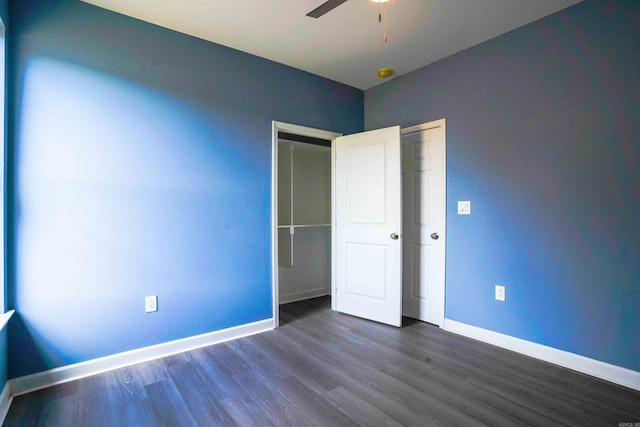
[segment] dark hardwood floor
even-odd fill
[[[640,423],[640,393],[626,388],[508,351],[449,333],[427,324],[406,319],[406,325],[399,329],[332,312],[326,297],[281,306],[281,328],[266,333],[204,348],[75,381],[14,398],[4,426],[211,426],[220,425],[265,426],[324,426],[361,425],[366,426],[429,425],[499,426],[532,425],[618,426],[622,423]]]

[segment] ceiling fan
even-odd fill
[[[308,17],[318,18],[322,16],[340,5],[346,2],[348,0],[329,0],[324,3],[307,14]]]
[[[328,0],[307,14],[308,17],[318,18],[329,12],[347,1],[348,0]],[[386,74],[385,73],[384,77],[380,74],[383,70],[382,68],[379,72],[379,76],[385,78],[389,76],[393,71],[389,69],[384,69]],[[381,4],[389,2],[391,0],[370,0],[371,2],[376,3],[380,6]],[[382,22],[383,13],[379,9],[378,16],[378,22]],[[385,44],[387,42],[386,21],[385,22],[385,29],[383,39]]]
[[[348,0],[329,0],[324,3],[307,14],[308,17],[318,18],[329,12],[340,5],[346,2]],[[390,0],[370,0],[374,3],[378,3],[379,4],[388,2]]]

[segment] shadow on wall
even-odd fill
[[[41,337],[35,336],[30,328],[25,323],[19,314],[15,313],[10,320],[8,330],[8,342],[11,342],[12,347],[19,347],[24,355],[20,363],[23,368],[32,372],[44,371],[49,362],[60,358],[53,356],[52,350]]]

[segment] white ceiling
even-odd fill
[[[378,23],[378,5],[368,0],[350,0],[316,20],[305,15],[326,0],[82,0],[94,5],[310,72],[361,89],[367,89],[384,82],[377,75],[377,69],[387,67],[396,70],[391,78],[404,74],[575,4],[582,0],[391,0],[385,7],[387,43],[383,42],[384,24]]]

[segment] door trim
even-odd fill
[[[272,292],[273,310],[274,328],[279,327],[279,305],[278,238],[278,133],[283,132],[301,136],[305,136],[329,140],[332,140],[332,153],[335,138],[343,135],[340,133],[276,121],[272,121],[272,156],[271,209],[272,224],[271,229],[272,243],[271,247],[272,261]],[[333,159],[332,161],[332,175],[333,173]]]
[[[442,287],[443,287],[442,314],[440,326],[444,329],[446,314],[445,315],[446,304],[446,258],[447,260],[446,251],[446,236],[447,208],[447,177],[446,134],[446,118],[441,119],[401,129],[401,136],[419,132],[439,127],[441,127],[444,133],[443,149],[444,173],[443,188],[445,197],[444,234],[443,238],[444,254],[444,271]]]

